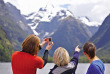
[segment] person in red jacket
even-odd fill
[[[37,68],[41,69],[46,65],[48,58],[48,53],[49,53],[48,51],[52,48],[53,44],[53,42],[49,42],[49,39],[47,38],[43,40],[41,44],[40,45],[40,41],[39,37],[38,37],[35,35],[30,35],[23,41],[22,46],[22,51],[17,51],[12,54],[12,58],[11,62],[13,74],[36,74]],[[48,44],[46,47],[46,49],[44,53],[43,59],[40,57],[36,56],[41,48],[46,44],[47,42]]]

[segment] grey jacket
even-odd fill
[[[77,68],[79,55],[79,52],[75,51],[77,52],[74,52],[73,58],[71,59],[70,63],[67,64],[69,65],[63,66],[58,67],[56,64],[54,67],[54,69],[53,67],[49,73],[50,74],[75,74],[75,72]]]

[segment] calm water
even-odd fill
[[[0,74],[12,74],[11,63],[0,63]],[[76,71],[76,74],[86,74],[87,69],[89,66],[89,64],[87,63],[79,63]],[[40,69],[37,70],[37,74],[48,74],[48,73],[50,70],[54,65],[53,63],[48,63],[44,68],[40,70]],[[110,74],[110,64],[105,64],[105,70],[106,68],[105,73],[106,74]]]

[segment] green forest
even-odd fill
[[[11,56],[14,50],[13,49],[11,44],[6,35],[6,34],[1,27],[1,24],[0,27],[0,61],[2,62],[3,61],[7,61],[5,62],[11,61]]]

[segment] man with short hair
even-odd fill
[[[95,45],[91,42],[86,42],[83,47],[83,50],[84,54],[88,59],[91,64],[90,65],[88,69],[86,74],[104,74],[105,68],[104,64],[103,63],[96,55],[96,49]]]

